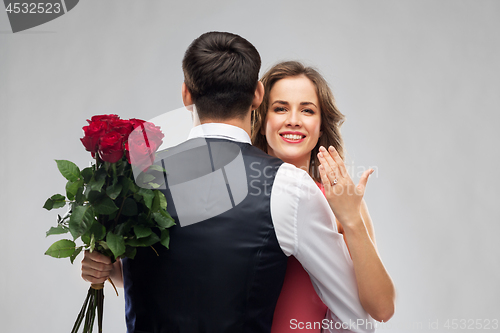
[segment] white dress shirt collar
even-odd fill
[[[188,137],[190,139],[202,137],[207,138],[219,138],[251,144],[251,139],[246,131],[239,127],[223,123],[205,123],[192,128]]]

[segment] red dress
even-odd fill
[[[294,256],[289,256],[284,282],[277,304],[274,314],[271,333],[306,332],[321,332],[321,321],[325,318],[327,307],[321,300],[314,289],[309,276],[302,266]],[[322,185],[317,183],[320,188],[324,194],[324,189]],[[308,322],[310,327],[317,327],[310,329],[306,329]],[[303,326],[298,326],[300,322]]]

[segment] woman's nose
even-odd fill
[[[297,112],[293,111],[289,111],[287,115],[286,124],[288,126],[297,127],[301,126],[301,121],[300,116]]]

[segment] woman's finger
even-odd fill
[[[335,162],[330,155],[330,154],[322,145],[319,150],[320,150],[319,156],[318,156],[321,163],[324,164],[327,172],[329,171],[327,166],[331,167],[330,168],[333,172],[335,178],[342,176],[337,164]]]
[[[332,169],[328,162],[326,160],[323,153],[321,152],[318,153],[318,158],[321,164],[320,166],[323,166],[325,172],[330,183],[334,185],[338,182],[338,177],[334,169]]]
[[[375,171],[373,169],[369,169],[364,172],[360,178],[359,182],[357,186],[357,190],[360,191],[361,194],[364,193],[369,176]]]
[[[325,193],[330,193],[332,185],[330,180],[325,169],[324,165],[320,165],[318,169],[319,169],[321,181],[322,181],[324,189],[325,189]]]
[[[344,162],[340,156],[337,151],[333,146],[329,146],[329,152],[331,157],[335,162],[338,165],[341,175],[346,178],[349,176]]]

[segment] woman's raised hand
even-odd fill
[[[319,171],[324,188],[326,197],[338,221],[345,227],[349,227],[351,223],[358,223],[361,219],[361,205],[369,175],[373,173],[373,169],[366,170],[362,175],[357,186],[355,185],[348,173],[343,161],[333,146],[330,146],[328,152],[322,145],[318,154],[318,158],[320,162]]]

